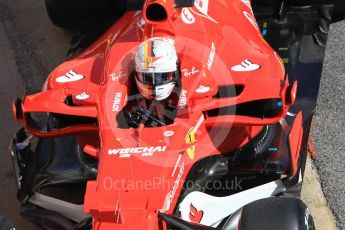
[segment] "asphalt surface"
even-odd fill
[[[328,42],[319,96],[318,104],[314,121],[314,126],[312,129],[312,133],[318,155],[317,159],[315,163],[319,173],[324,193],[329,205],[337,220],[337,224],[340,229],[345,229],[345,169],[344,165],[345,161],[345,20],[331,25],[330,36]]]
[[[28,230],[37,228],[28,223],[19,216],[18,211],[20,206],[16,199],[16,191],[8,147],[13,135],[20,126],[12,119],[11,103],[14,97],[23,95],[24,89],[30,93],[39,91],[48,73],[65,58],[71,38],[71,34],[53,26],[49,20],[44,7],[44,1],[22,0],[0,0],[0,129],[0,139],[0,216],[5,216],[11,219],[18,229],[24,229]],[[319,171],[322,184],[328,202],[337,219],[339,229],[345,229],[345,169],[344,165],[345,159],[345,60],[345,21],[332,25],[326,55],[325,65],[321,84],[320,95],[314,126],[312,132],[317,151],[319,155],[315,163]]]
[[[15,225],[19,229],[31,230],[37,228],[19,216],[20,205],[17,201],[16,196],[16,189],[10,156],[8,148],[10,142],[14,134],[20,127],[13,119],[11,107],[11,103],[15,97],[22,96],[25,90],[30,93],[32,93],[40,90],[48,73],[65,58],[71,36],[67,32],[53,26],[47,16],[43,0],[36,1],[20,0],[13,1],[9,0],[0,0],[0,108],[0,199],[0,216],[8,217]]]

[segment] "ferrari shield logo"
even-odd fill
[[[190,159],[193,160],[194,160],[195,154],[195,148],[196,150],[195,146],[193,146],[187,149],[187,153]]]
[[[192,129],[187,136],[186,139],[186,144],[191,144],[195,142],[195,133]],[[195,146],[192,146],[187,149],[187,153],[190,159],[193,160],[195,156],[195,152],[196,148]]]

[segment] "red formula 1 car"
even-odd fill
[[[258,229],[314,229],[313,220],[307,207],[299,198],[306,156],[306,142],[317,95],[319,76],[313,84],[306,84],[305,73],[320,66],[319,60],[287,61],[284,52],[289,55],[299,45],[290,41],[300,41],[308,32],[290,29],[313,25],[308,17],[290,15],[288,10],[282,21],[258,13],[255,19],[250,0],[184,0],[128,1],[128,10],[96,41],[81,52],[58,67],[49,75],[41,93],[26,95],[13,103],[14,117],[25,126],[18,132],[11,147],[18,188],[18,199],[23,202],[22,215],[43,228],[50,229]],[[170,96],[161,100],[145,97],[136,77],[135,58],[139,48],[155,39],[169,41],[177,52],[177,64]],[[159,62],[160,57],[152,57],[156,47],[145,47],[143,55],[148,64]],[[316,65],[299,68],[307,61]],[[151,79],[152,75],[143,75],[142,80]],[[287,33],[273,34],[283,30]]]

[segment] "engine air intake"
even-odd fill
[[[155,3],[147,6],[145,15],[147,20],[151,21],[152,22],[161,22],[167,20],[168,16],[168,15],[165,8],[160,4]]]

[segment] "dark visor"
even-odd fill
[[[155,85],[159,85],[163,84],[168,83],[174,80],[176,76],[175,72],[161,73],[147,73],[137,72],[136,75],[137,78],[141,83]]]

